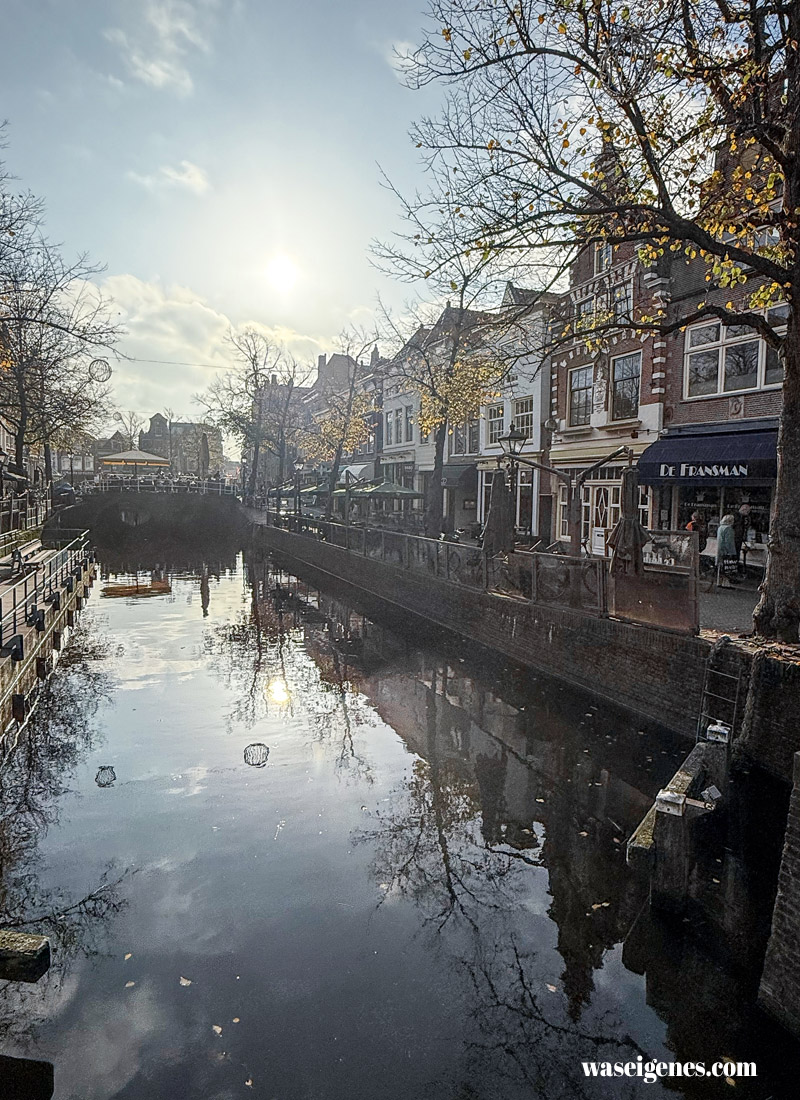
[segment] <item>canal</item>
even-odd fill
[[[748,962],[705,947],[683,927],[655,924],[648,916],[644,887],[625,866],[625,842],[687,751],[685,743],[591,698],[504,665],[473,647],[361,606],[343,589],[320,590],[270,561],[227,552],[203,561],[115,561],[107,554],[92,598],[33,719],[0,768],[0,924],[45,932],[53,943],[53,967],[36,986],[0,981],[0,1055],[53,1063],[57,1100],[216,1100],[252,1096],[278,1100],[480,1100],[640,1095],[641,1079],[588,1080],[582,1061],[756,1061],[757,1080],[674,1081],[647,1085],[645,1095],[780,1097],[793,1093],[800,1067],[796,1047],[756,1012]],[[763,907],[738,899],[735,921],[756,952],[764,929]]]

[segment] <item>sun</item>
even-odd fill
[[[298,280],[300,273],[298,266],[292,259],[284,254],[276,254],[268,262],[265,270],[267,282],[276,292],[284,294],[290,292],[294,287]]]

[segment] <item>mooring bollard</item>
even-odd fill
[[[7,980],[34,983],[38,981],[49,968],[51,960],[50,943],[48,937],[6,929],[0,929],[0,978]]]

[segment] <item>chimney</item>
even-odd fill
[[[323,353],[318,356],[318,372],[321,376],[325,371],[327,358],[325,353]]]
[[[271,376],[271,384],[273,387],[277,386],[277,375],[273,373]]]

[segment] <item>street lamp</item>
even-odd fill
[[[509,460],[511,479],[511,491],[512,495],[514,524],[516,527],[516,519],[519,506],[518,493],[518,467],[523,449],[527,436],[523,430],[516,428],[513,421],[509,425],[508,433],[499,437],[499,442],[504,456]]]
[[[298,456],[294,463],[295,485],[295,514],[299,517],[301,514],[300,479],[300,477],[305,465],[304,460]]]

